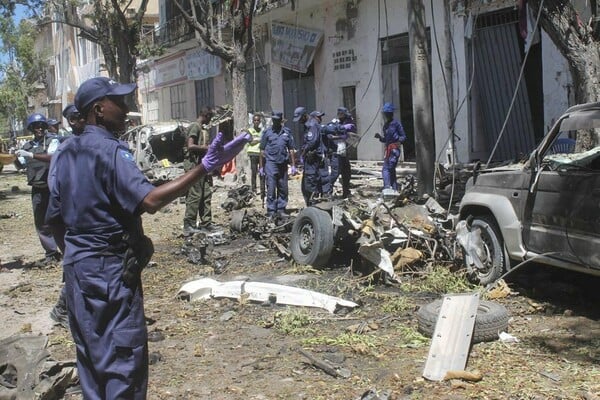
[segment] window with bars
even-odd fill
[[[185,84],[181,84],[170,87],[171,113],[171,119],[184,119],[185,115],[186,96],[185,95]]]

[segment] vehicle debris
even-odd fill
[[[307,351],[303,349],[298,349],[298,352],[310,360],[310,364],[322,370],[328,374],[336,378],[339,377],[347,379],[351,376],[351,372],[349,369],[338,366],[333,365],[329,362],[325,360],[319,359]]]
[[[438,381],[444,380],[448,371],[463,371],[466,365],[468,355],[471,344],[477,310],[479,303],[479,293],[444,296],[437,318],[428,357],[422,374],[427,380]]]
[[[0,367],[0,399],[37,399],[41,398],[48,399],[59,398],[70,387],[74,386],[77,381],[77,371],[75,361],[55,361],[50,358],[50,353],[47,349],[48,341],[48,336],[14,335],[0,341],[0,359],[2,363]]]
[[[190,301],[202,299],[225,297],[240,300],[242,297],[247,300],[261,303],[270,302],[277,304],[323,308],[334,314],[342,308],[351,308],[359,307],[356,303],[336,297],[305,289],[272,283],[244,281],[240,280],[225,282],[219,282],[207,277],[184,284],[180,289],[177,296]]]
[[[250,206],[252,201],[256,194],[252,192],[250,185],[242,185],[241,187],[232,189],[228,191],[227,198],[222,202],[221,207],[227,211],[238,210]]]
[[[134,127],[121,136],[121,140],[126,141],[133,153],[135,162],[141,170],[152,183],[158,184],[169,181],[177,177],[183,173],[184,148],[187,135],[187,129],[190,124],[188,121],[177,121],[159,122]]]

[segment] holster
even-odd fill
[[[154,252],[153,244],[150,238],[144,235],[138,236],[128,233],[122,237],[127,244],[127,249],[122,264],[123,268],[122,279],[126,286],[131,288],[137,285],[140,281],[142,271],[148,264]]]
[[[314,164],[318,162],[320,160],[316,151],[312,150],[307,152],[304,160],[310,164]]]

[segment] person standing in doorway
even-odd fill
[[[382,111],[385,120],[383,128],[384,133],[383,137],[379,132],[374,135],[381,142],[385,144],[385,152],[382,170],[382,175],[384,186],[383,190],[390,189],[396,191],[398,190],[396,171],[396,167],[401,154],[401,145],[407,138],[401,123],[393,115],[395,108],[393,104],[388,102],[384,104]]]
[[[31,193],[34,222],[40,242],[45,251],[45,263],[52,263],[61,259],[61,255],[59,251],[51,228],[46,224],[45,219],[49,199],[48,176],[52,155],[58,147],[59,143],[57,138],[53,135],[47,134],[46,130],[48,127],[46,117],[39,113],[35,113],[30,115],[27,119],[26,127],[34,136],[33,140],[26,142],[21,150],[16,151],[16,156],[25,163],[28,183],[31,187]]]
[[[211,204],[213,180],[211,174],[206,174],[195,183],[189,190],[186,197],[186,206],[184,218],[183,230],[184,236],[189,236],[201,230],[211,230],[213,226]],[[210,122],[213,116],[213,110],[207,107],[202,109],[196,122],[192,123],[189,127],[185,151],[184,170],[188,171],[195,167],[206,153],[210,142],[210,132],[207,126]]]
[[[263,131],[261,114],[255,113],[252,119],[252,126],[247,130],[252,136],[252,141],[247,146],[246,151],[249,158],[251,169],[251,188],[253,193],[257,193],[257,176],[259,171],[260,157],[260,142]]]
[[[267,196],[267,216],[270,218],[277,217],[287,217],[286,210],[288,199],[288,165],[291,164],[291,174],[294,175],[297,173],[295,165],[295,145],[292,133],[288,128],[283,125],[283,113],[279,111],[273,111],[271,116],[272,120],[272,126],[266,130],[262,136],[260,144],[261,155],[260,162],[260,172],[261,176],[266,176]]]

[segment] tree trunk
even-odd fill
[[[429,53],[427,47],[425,24],[425,9],[422,0],[408,0],[409,43],[411,59],[412,88],[413,94],[413,106],[415,145],[416,149],[417,169],[418,193],[421,198],[426,194],[432,195],[434,191],[435,149],[432,116],[432,105],[429,68]]]
[[[566,2],[562,0],[544,0],[540,21],[542,27],[568,62],[574,85],[574,97],[577,104],[600,101],[600,44],[595,36],[591,26],[585,21],[581,21],[579,14],[571,2]],[[577,146],[576,151],[590,149],[598,144],[598,139],[592,132],[584,133],[579,132],[577,139]],[[537,15],[542,0],[529,0],[528,4],[532,10],[534,15]]]
[[[245,61],[244,60],[231,67],[233,107],[234,127],[234,135],[238,134],[243,130],[248,129],[248,119],[247,96],[245,74]],[[236,169],[241,183],[246,183],[250,174],[250,163],[246,152],[243,149],[236,158]]]

